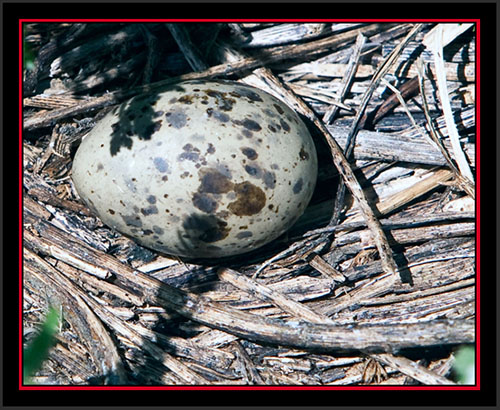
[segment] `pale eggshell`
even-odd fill
[[[281,101],[259,89],[232,81],[191,81],[177,84],[156,94],[135,97],[119,106],[105,116],[83,140],[74,158],[72,176],[76,189],[83,200],[106,225],[133,238],[142,245],[167,254],[189,257],[223,257],[247,252],[268,243],[282,234],[301,216],[312,196],[317,176],[317,156],[313,141],[305,125],[294,111]]]

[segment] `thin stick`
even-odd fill
[[[338,96],[339,101],[342,102],[349,91],[356,72],[363,47],[366,41],[366,37],[361,34],[359,34],[353,47],[353,51],[348,63],[347,67],[342,80],[342,88]],[[336,115],[340,107],[334,105],[328,109],[323,118],[323,121],[328,125]]]

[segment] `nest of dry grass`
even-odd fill
[[[24,343],[30,342],[49,305],[60,307],[63,317],[56,343],[34,381],[41,384],[248,385],[452,384],[453,351],[459,345],[474,342],[475,292],[474,156],[475,152],[475,33],[473,25],[399,24],[165,24],[32,24],[25,26],[25,41],[36,53],[35,68],[24,73]],[[134,95],[155,90],[175,82],[195,78],[227,78],[247,82],[278,96],[308,120],[318,146],[320,171],[316,192],[305,214],[286,235],[250,254],[223,260],[186,261],[149,251],[106,227],[80,202],[70,180],[71,159],[82,137],[109,108]]]

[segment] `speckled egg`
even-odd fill
[[[313,193],[317,175],[317,156],[310,134],[298,115],[280,100],[257,88],[231,81],[191,81],[177,84],[159,93],[134,97],[107,114],[84,138],[74,158],[72,176],[76,189],[83,200],[104,223],[116,230],[131,237],[144,246],[168,254],[190,257],[222,257],[248,252],[269,242],[285,232],[303,213]]]

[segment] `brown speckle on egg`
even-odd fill
[[[266,200],[266,196],[262,189],[247,181],[237,184],[236,184],[234,189],[236,193],[237,197],[236,201],[232,202],[228,205],[228,209],[234,214],[238,216],[248,216],[257,214],[264,207]]]

